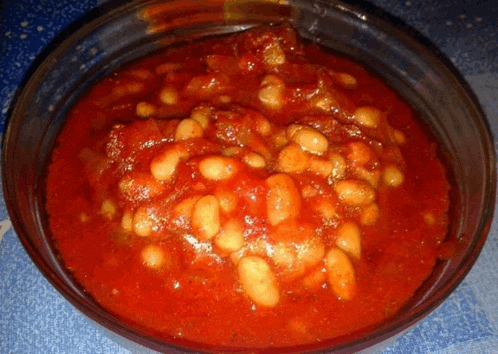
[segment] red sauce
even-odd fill
[[[350,60],[326,53],[316,46],[302,44],[291,27],[283,26],[272,28],[263,27],[229,37],[207,40],[173,48],[140,60],[95,84],[70,112],[53,153],[47,180],[47,207],[51,229],[65,265],[102,306],[129,323],[162,338],[178,337],[217,346],[254,348],[306,344],[336,338],[385,321],[407,302],[433,269],[446,233],[449,185],[443,167],[436,155],[437,146],[414,117],[412,109],[381,81]]]

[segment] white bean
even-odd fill
[[[287,139],[292,140],[296,132],[304,128],[304,126],[302,125],[294,124],[290,124],[286,129],[286,135]]]
[[[334,184],[334,189],[338,196],[340,200],[344,203],[348,205],[355,206],[366,205],[372,203],[375,199],[375,192],[373,188],[365,184],[355,180],[343,180]]]
[[[215,237],[214,241],[217,247],[223,251],[229,253],[237,251],[243,247],[244,243],[244,238],[243,229],[241,223],[236,219],[230,219],[223,225],[219,233]]]
[[[359,227],[355,223],[351,222],[346,222],[340,226],[337,232],[336,246],[343,251],[349,254],[358,259],[360,259],[361,255],[361,231]]]
[[[206,179],[214,181],[227,180],[234,176],[238,171],[238,167],[235,160],[226,157],[216,156],[210,156],[212,157],[207,157],[200,161],[199,165],[199,169],[201,173]]]
[[[353,142],[349,144],[349,149],[350,151],[348,155],[348,159],[353,163],[355,164],[362,165],[366,164],[372,158],[373,154],[373,153],[369,147],[365,144],[361,142]]]
[[[238,272],[240,281],[245,292],[250,299],[258,305],[266,307],[275,307],[278,303],[280,299],[280,295],[277,280],[270,267],[266,261],[260,257],[254,256],[247,256],[240,259],[238,266]]]
[[[300,214],[301,204],[301,197],[299,192],[292,179],[288,175],[280,173],[271,176],[266,179],[266,184],[269,189],[267,195],[267,216],[270,224],[274,226],[289,218],[295,218]]]
[[[280,242],[280,241],[292,243],[301,243],[308,238],[312,238],[316,236],[314,229],[308,224],[300,222],[295,219],[289,219],[282,222],[275,227],[270,228],[270,232],[268,234],[268,238],[276,242]]]
[[[325,262],[327,271],[328,281],[331,286],[333,291],[340,300],[349,300],[354,297],[356,290],[355,270],[347,255],[338,249],[335,248],[328,251],[325,258]]]
[[[212,108],[207,106],[199,106],[194,109],[191,113],[190,118],[194,120],[200,124],[203,129],[205,129],[208,125],[210,121],[212,113]]]
[[[279,242],[274,245],[272,259],[274,263],[278,266],[287,268],[291,268],[295,263],[297,259],[297,255],[292,243],[288,242]]]
[[[263,50],[263,58],[266,64],[270,66],[278,66],[284,64],[286,60],[284,51],[282,49],[277,43],[272,43]]]
[[[133,217],[133,230],[135,234],[141,237],[147,237],[151,235],[153,231],[154,221],[153,215],[151,213],[146,207],[140,207],[135,213]]]
[[[435,221],[436,221],[433,213],[431,212],[427,212],[423,214],[423,218],[425,223],[430,226],[434,225]]]
[[[318,264],[322,259],[325,253],[325,246],[318,237],[308,239],[301,244],[298,245],[297,250],[297,257],[298,261],[302,262],[306,268],[311,268]]]
[[[242,153],[243,149],[239,147],[235,146],[232,146],[225,148],[222,150],[222,154],[223,156],[232,157]]]
[[[311,198],[317,196],[318,192],[318,190],[314,187],[310,185],[306,185],[302,187],[301,192],[302,197],[308,199],[306,198]]]
[[[397,187],[401,185],[404,181],[404,176],[402,172],[395,166],[394,165],[390,165],[385,167],[382,174],[383,180],[386,185],[390,187]]]
[[[400,145],[402,145],[406,143],[406,137],[404,133],[400,130],[395,129],[393,133],[395,141]]]
[[[296,131],[292,136],[292,140],[298,144],[303,150],[311,153],[319,155],[325,152],[328,148],[328,141],[326,137],[318,131],[310,127],[304,127]]]
[[[84,223],[88,221],[89,219],[89,215],[87,213],[83,212],[81,214],[80,212],[79,218],[81,223]]]
[[[263,168],[266,166],[266,162],[264,158],[260,155],[256,153],[252,152],[248,152],[243,158],[243,162],[249,166],[253,168]]]
[[[242,248],[237,251],[230,253],[229,257],[233,264],[238,265],[238,264],[240,260],[246,253],[246,248],[244,245]]]
[[[178,70],[183,67],[184,64],[178,63],[164,63],[159,65],[155,68],[156,75],[157,74],[162,74]]]
[[[165,151],[153,159],[150,166],[150,170],[152,175],[156,180],[163,181],[168,181],[172,180],[176,172],[179,162],[183,159],[187,158],[188,154],[184,147],[179,145],[175,145],[175,146]]]
[[[258,97],[263,104],[269,108],[274,109],[280,109],[283,104],[283,91],[285,88],[283,81],[274,75],[268,75],[264,77],[261,83],[261,88],[259,92]]]
[[[271,86],[266,86],[261,88],[258,94],[258,97],[262,104],[268,108],[277,110],[281,108],[283,103],[282,89],[277,86]]]
[[[217,199],[212,195],[208,195],[199,199],[195,204],[192,213],[192,227],[195,235],[199,240],[204,241],[212,238],[219,232],[220,228],[219,203]]]
[[[276,148],[281,148],[286,145],[287,145],[288,141],[285,130],[278,130],[275,134],[271,135],[273,136],[273,141]]]
[[[323,221],[327,224],[331,223],[330,222],[335,220],[338,216],[337,211],[337,207],[327,198],[319,198],[317,201],[312,204],[314,209],[321,215]]]
[[[178,125],[176,129],[175,136],[175,141],[180,141],[189,139],[194,138],[199,138],[203,136],[203,129],[201,125],[196,121],[192,119],[188,118],[182,120]]]
[[[355,88],[357,84],[357,82],[356,78],[349,74],[345,73],[340,73],[336,75],[339,81],[342,85],[343,86],[347,88]]]
[[[333,169],[333,165],[332,161],[315,158],[314,158],[310,160],[310,170],[319,175],[325,178],[327,178],[331,173]]]
[[[167,105],[174,105],[174,104],[178,103],[179,96],[177,90],[173,87],[164,87],[160,92],[159,97],[161,101],[162,102]]]
[[[345,160],[341,155],[337,154],[334,154],[330,156],[330,160],[332,164],[332,170],[329,176],[329,182],[333,182],[342,179],[345,175],[347,166]]]
[[[101,205],[101,214],[110,219],[112,219],[116,214],[117,210],[116,206],[112,200],[108,199],[107,199],[103,201]]]
[[[359,125],[371,128],[376,128],[381,121],[382,113],[379,109],[373,107],[365,106],[366,107],[361,107],[357,109],[354,113],[354,119]]]
[[[128,94],[132,94],[134,91],[138,91],[139,93],[138,89],[143,90],[141,89],[145,88],[144,84],[140,83],[133,82],[129,84],[119,85],[114,87],[111,92],[111,97],[113,96],[117,98],[124,96]],[[129,89],[129,85],[132,89],[130,93]]]
[[[274,75],[266,75],[261,82],[261,87],[268,86],[275,86],[281,89],[283,89],[285,86],[283,81],[278,77]]]
[[[220,208],[225,214],[229,214],[236,210],[239,198],[237,194],[230,191],[227,187],[223,186],[217,186],[214,193],[219,202]]]
[[[268,256],[268,250],[272,249],[272,245],[266,240],[262,238],[258,238],[250,242],[245,243],[243,247],[236,252],[232,252],[229,256],[231,261],[236,265],[238,265],[241,259],[248,254],[248,252],[255,256]]]
[[[278,156],[277,167],[278,171],[282,172],[291,173],[301,173],[305,171],[309,166],[309,157],[298,145],[293,143],[288,145],[281,150]]]
[[[377,204],[376,203],[372,203],[372,204],[365,206],[361,213],[360,220],[361,224],[366,226],[370,226],[375,224],[376,223],[378,219],[380,214],[380,210]]]
[[[357,166],[352,168],[356,177],[369,183],[373,188],[377,188],[379,183],[380,177],[381,175],[380,170],[376,169],[372,170],[367,170],[366,168]]]
[[[189,220],[191,219],[194,206],[201,197],[202,196],[193,196],[184,199],[173,208],[173,214],[175,218],[185,220]]]
[[[226,104],[230,103],[232,100],[232,98],[230,96],[226,95],[222,95],[218,97],[219,102]]]
[[[145,89],[145,85],[142,83],[136,82],[132,82],[130,83],[125,85],[125,89],[127,94],[135,94],[139,93]]]
[[[137,104],[136,109],[136,114],[141,117],[149,117],[153,115],[156,111],[156,110],[155,106],[149,103],[145,102],[141,102]]]
[[[271,123],[265,117],[261,116],[257,116],[255,119],[255,128],[256,132],[257,132],[263,136],[266,136],[270,134],[271,130]]]
[[[133,229],[133,214],[130,212],[125,212],[122,217],[121,226],[125,231],[131,232]]]
[[[314,270],[303,278],[303,285],[305,289],[311,290],[315,290],[319,289],[322,284],[326,281],[327,275],[326,277],[326,272],[320,268]]]
[[[327,112],[336,111],[339,104],[338,100],[333,96],[329,93],[325,93],[316,97],[312,102],[312,105],[317,108],[323,111]]]
[[[153,77],[151,72],[149,70],[145,69],[136,69],[130,72],[131,77],[132,76],[143,80],[145,80],[149,79]]]
[[[164,252],[160,246],[154,245],[148,245],[142,249],[141,254],[142,261],[145,266],[152,269],[157,270],[164,266],[166,262],[166,257]]]

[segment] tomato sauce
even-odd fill
[[[228,37],[203,40],[172,48],[137,61],[94,84],[70,111],[52,154],[47,180],[47,209],[53,237],[66,267],[102,306],[129,323],[161,338],[176,337],[216,346],[260,348],[314,343],[343,336],[382,322],[395,314],[432,272],[448,228],[449,185],[443,165],[437,158],[437,144],[423,129],[414,111],[379,79],[351,60],[326,53],[316,45],[303,43],[289,25],[261,27]]]

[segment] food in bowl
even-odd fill
[[[139,60],[96,83],[71,109],[53,152],[47,175],[47,208],[50,228],[63,262],[85,289],[104,307],[128,323],[160,338],[179,337],[213,346],[255,348],[294,346],[334,339],[383,322],[398,312],[431,273],[437,260],[452,248],[444,242],[448,226],[449,184],[443,164],[438,157],[438,145],[419,118],[417,113],[382,81],[351,60],[328,53],[316,45],[302,41],[288,24],[274,27],[261,26],[239,34],[178,45]]]

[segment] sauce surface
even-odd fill
[[[163,338],[177,337],[217,346],[259,348],[313,343],[342,336],[385,321],[407,302],[431,272],[439,255],[448,225],[449,186],[444,169],[436,155],[437,145],[424,131],[411,108],[386,85],[352,61],[324,52],[317,46],[300,42],[291,26],[263,27],[228,37],[205,40],[170,49],[138,61],[95,84],[72,108],[54,149],[47,179],[47,205],[50,227],[64,263],[86,290],[104,307],[131,324]]]

